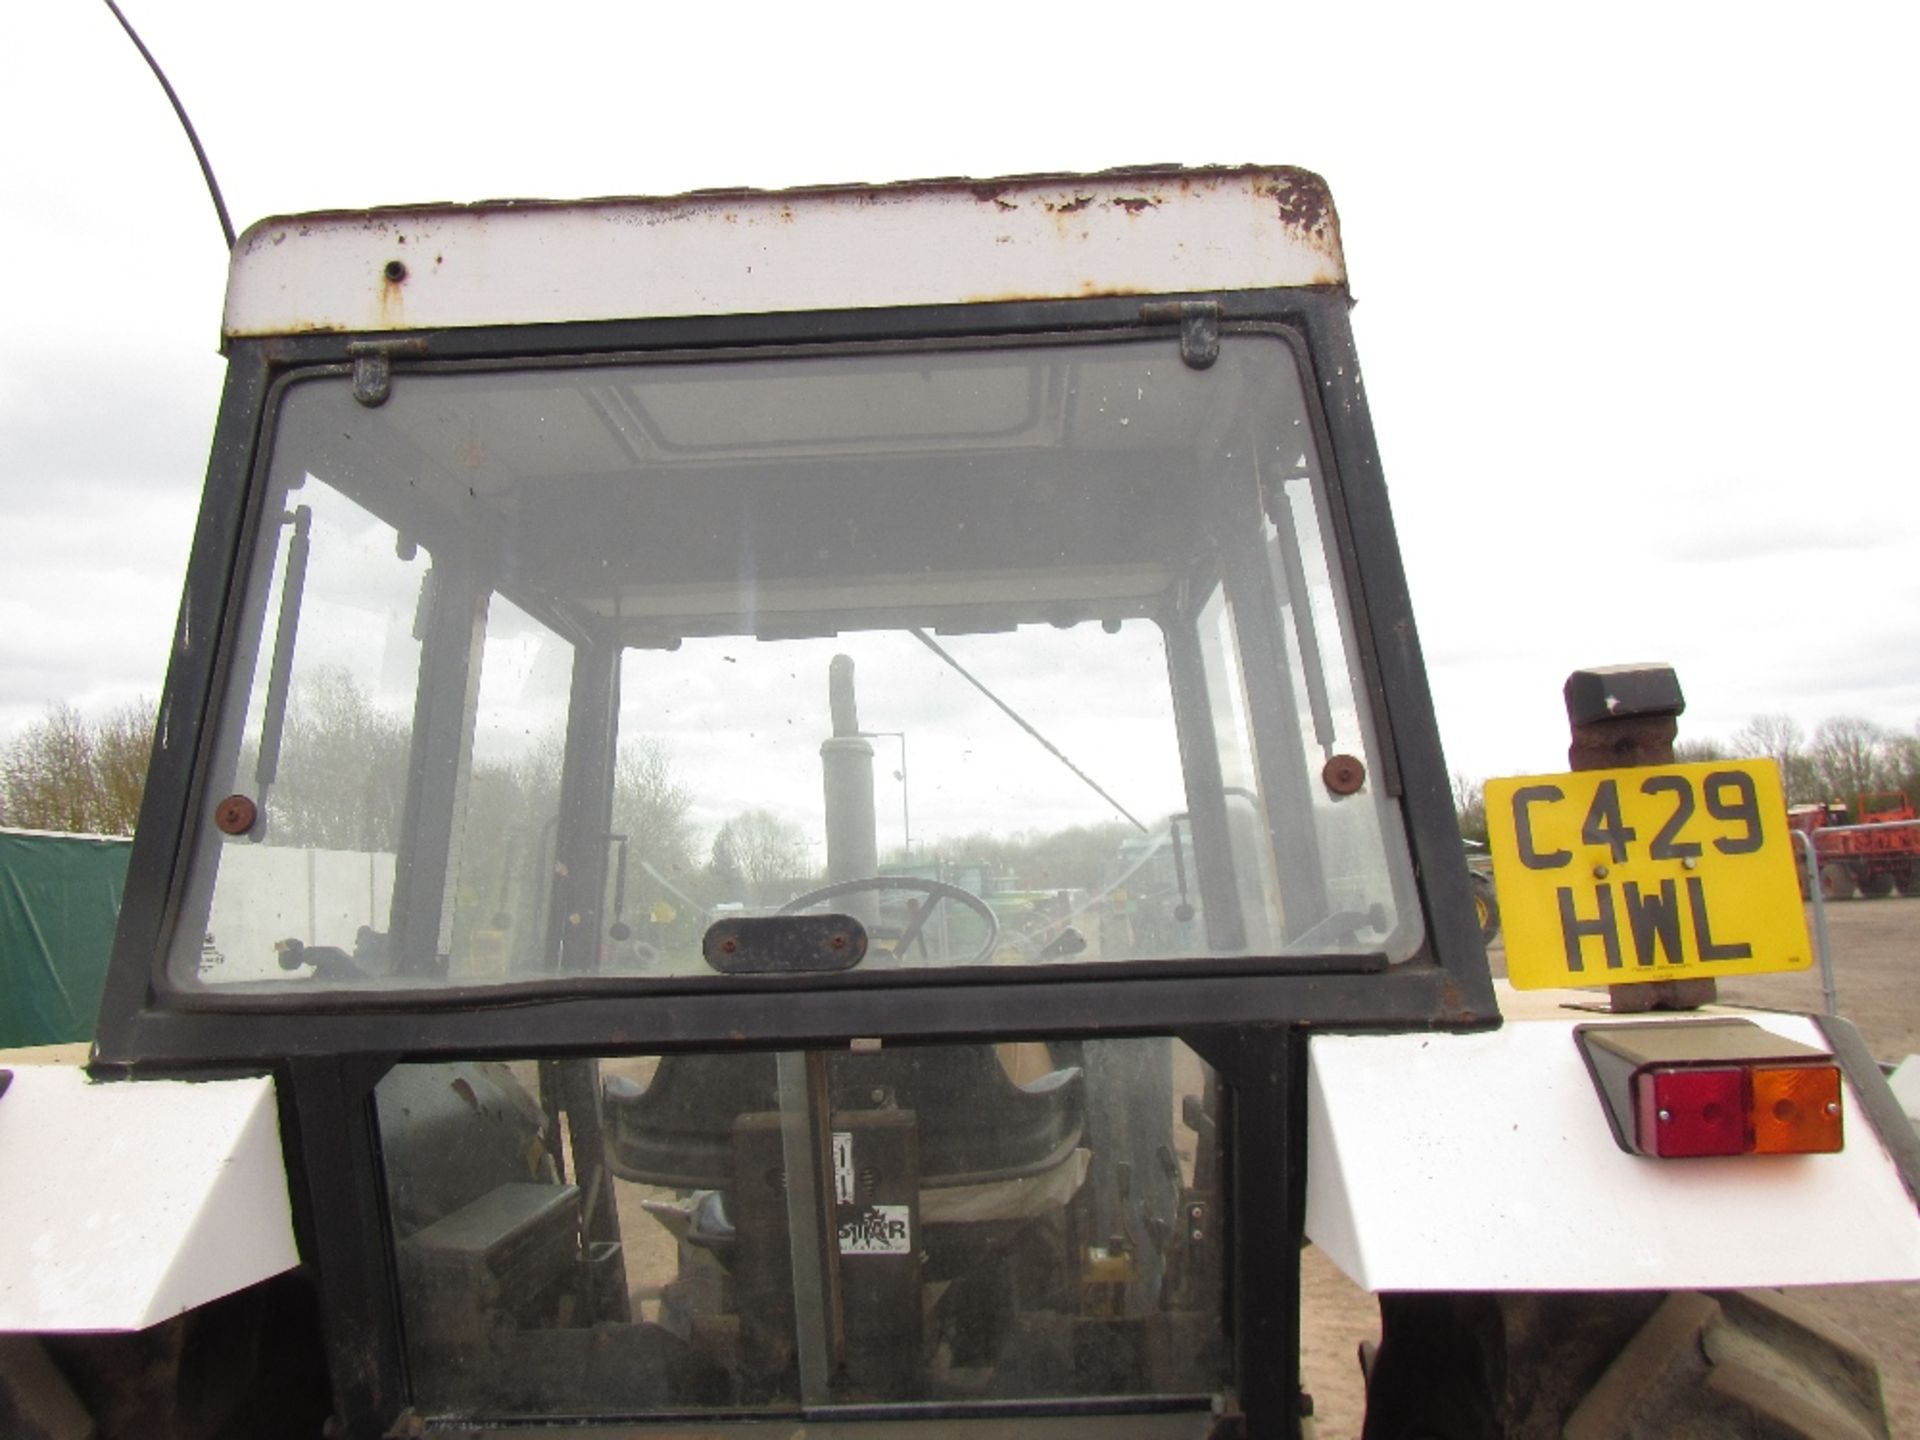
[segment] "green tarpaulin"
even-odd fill
[[[131,842],[124,838],[61,835],[0,830],[0,1048],[90,1040],[93,1032],[124,886]]]

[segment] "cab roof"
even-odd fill
[[[701,315],[741,314],[1339,285],[1345,276],[1336,211],[1323,179],[1291,167],[1184,168],[1148,167],[1081,176],[1056,175],[838,186],[778,191],[707,191],[675,197],[439,204],[309,214],[260,220],[238,239],[231,262],[223,334],[228,339],[321,332],[384,332]]]

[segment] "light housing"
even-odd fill
[[[1778,1155],[1836,1153],[1845,1145],[1840,1068],[1831,1054],[1776,1036],[1750,1021],[1736,1018],[1580,1025],[1574,1033],[1618,1144],[1629,1153],[1663,1159],[1754,1154]]]

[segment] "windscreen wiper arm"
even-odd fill
[[[923,629],[914,626],[909,632],[996,706],[1142,833],[1149,833],[1149,828],[1021,716],[961,664]]]
[[[259,809],[265,815],[267,793],[276,778],[310,546],[311,508],[302,504],[281,517],[282,523],[292,523],[293,531],[288,542],[278,619],[263,717],[256,771]]]

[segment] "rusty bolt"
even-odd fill
[[[843,933],[834,933],[829,940],[829,947],[835,950],[844,950],[848,943],[848,937]]]
[[[1337,796],[1347,796],[1358,792],[1364,784],[1366,777],[1365,765],[1356,757],[1348,754],[1336,754],[1327,761],[1322,772],[1323,781],[1328,791]]]
[[[408,269],[404,262],[398,259],[394,259],[387,262],[384,268],[384,275],[386,280],[391,283],[398,284],[404,282],[408,276]]]
[[[727,954],[734,954],[738,949],[738,941],[731,936],[722,940],[719,945],[721,952]]]
[[[214,818],[216,826],[221,832],[230,836],[241,836],[250,833],[258,818],[258,807],[252,799],[242,794],[232,794],[220,802],[215,811]]]

